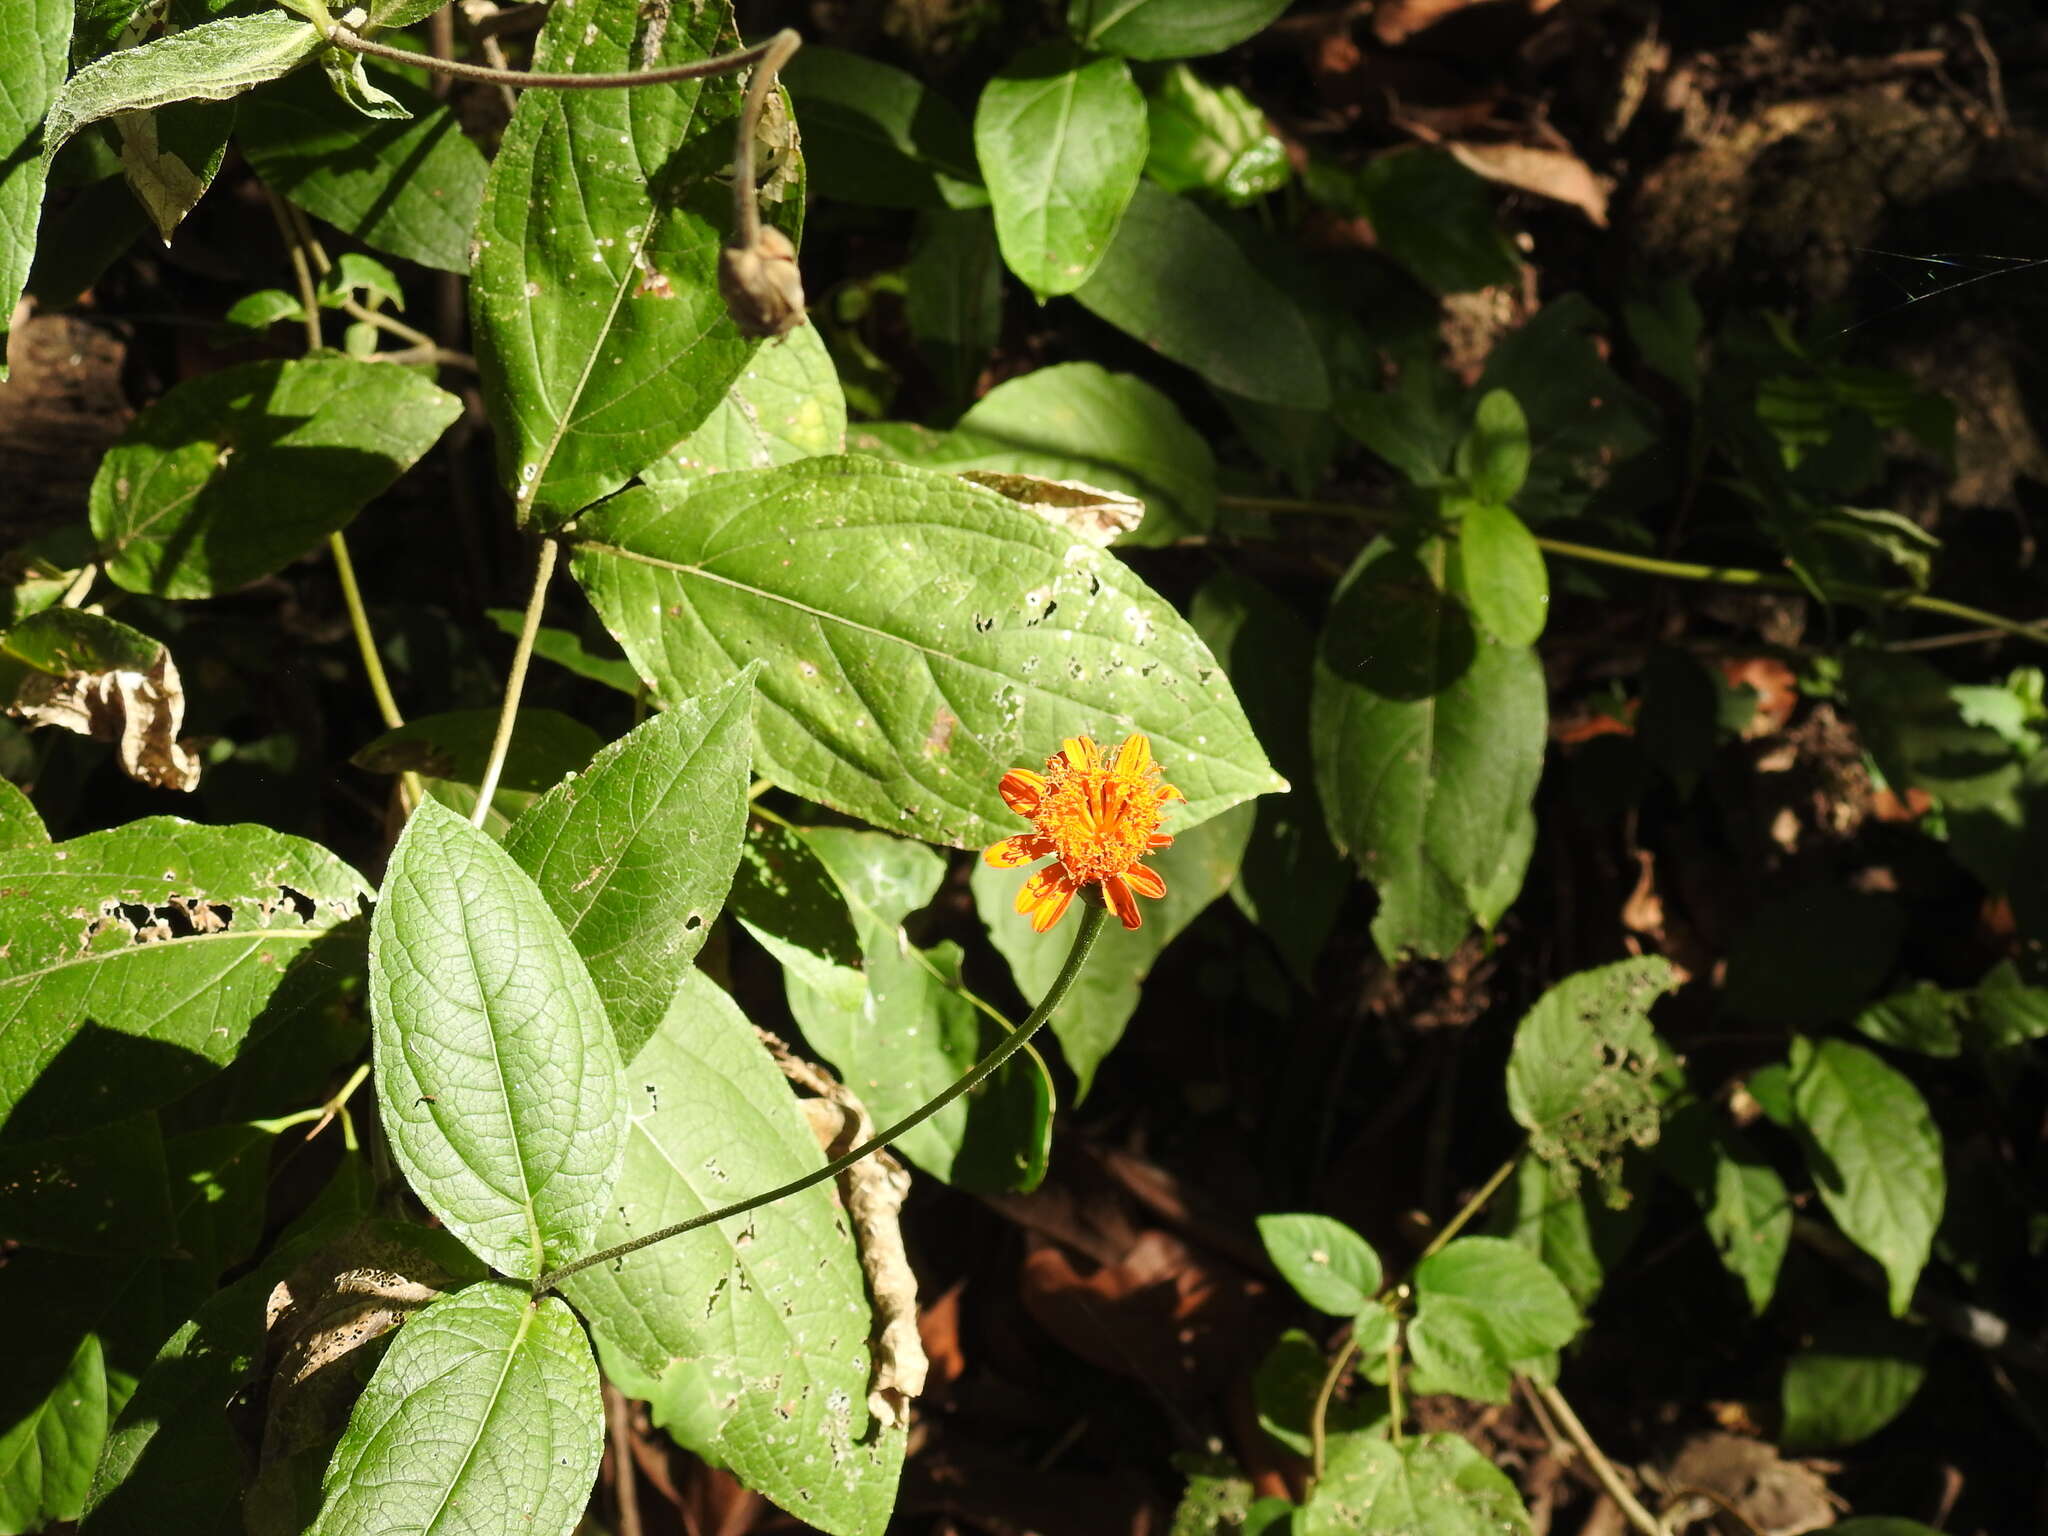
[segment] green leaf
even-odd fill
[[[1146,105],[1124,62],[1119,58],[1091,57],[1067,43],[1046,43],[1027,49],[999,70],[983,91],[975,114],[974,147],[992,200],[1000,249],[1009,268],[1041,299],[1076,291],[1100,264],[1141,176],[1147,154]]]
[[[370,890],[354,871],[314,844],[254,826],[201,826],[157,816],[64,842],[0,852],[0,885],[18,893],[0,912],[0,1117],[13,1137],[79,1131],[169,1100],[235,1057],[246,1039],[277,1022],[324,967],[324,942],[357,913]]]
[[[0,779],[0,850],[40,847],[50,842],[49,834],[33,804],[25,792],[10,780]]]
[[[108,1399],[101,1345],[97,1335],[88,1333],[80,1340],[75,1353],[38,1408],[0,1434],[0,1530],[33,1531],[53,1522],[76,1520],[81,1513],[107,1429]]]
[[[324,75],[333,94],[358,115],[378,121],[409,121],[413,115],[402,102],[369,80],[363,56],[331,48],[320,57]]]
[[[1306,1331],[1288,1329],[1261,1360],[1253,1379],[1254,1401],[1261,1427],[1278,1442],[1302,1457],[1312,1454],[1311,1420],[1329,1364],[1322,1350]],[[1350,1401],[1332,1399],[1325,1412],[1325,1430],[1332,1438],[1374,1431],[1386,1418],[1385,1396],[1362,1392]],[[1362,1368],[1376,1356],[1366,1341],[1357,1345]],[[1391,1315],[1375,1307],[1374,1314],[1392,1324]],[[1385,1340],[1378,1340],[1378,1353],[1384,1354]]]
[[[1546,729],[1546,685],[1534,652],[1506,646],[1473,626],[1442,586],[1444,546],[1432,541],[1415,554],[1382,540],[1368,547],[1340,585],[1325,623],[1315,669],[1310,730],[1317,782],[1334,844],[1354,858],[1381,898],[1372,933],[1382,955],[1447,956],[1475,922],[1490,927],[1520,887],[1520,862],[1504,857],[1504,847],[1526,861],[1527,843],[1517,841],[1541,771]]]
[[[1619,1263],[1642,1228],[1646,1202],[1633,1199],[1634,1192],[1616,1184],[1628,1204],[1615,1209],[1559,1166],[1532,1155],[1522,1156],[1507,1190],[1494,1233],[1526,1249],[1562,1281],[1575,1306],[1584,1311],[1597,1299],[1608,1273]],[[1626,1161],[1621,1171],[1625,1177],[1636,1164]]]
[[[1349,1533],[1401,1533],[1405,1536],[1528,1536],[1529,1520],[1513,1483],[1466,1440],[1456,1434],[1442,1433],[1412,1437],[1399,1446],[1371,1435],[1350,1435],[1332,1444],[1325,1476],[1318,1482],[1299,1522],[1299,1536],[1345,1536]]]
[[[544,625],[536,632],[534,654],[589,680],[597,682],[629,696],[636,696],[643,686],[630,661],[592,653],[579,635],[564,629]],[[518,609],[486,609],[485,616],[501,633],[516,637],[523,631],[524,617]]]
[[[625,1129],[622,1068],[601,1000],[580,957],[546,899],[498,844],[436,801],[424,801],[392,852],[370,935],[370,978],[375,1074],[381,1117],[398,1162],[421,1201],[473,1250],[506,1274],[528,1279],[589,1249],[618,1169]]]
[[[370,742],[351,756],[352,764],[369,772],[395,775],[410,771],[423,775],[428,794],[465,818],[472,812],[502,711],[495,706],[418,717]],[[600,748],[600,737],[581,722],[553,710],[521,709],[484,830],[498,837],[543,794],[569,774],[585,767]]]
[[[1258,33],[1286,9],[1287,0],[1069,0],[1067,21],[1071,33],[1082,42],[1133,58],[1148,60],[1181,58],[1221,52]]]
[[[700,700],[681,700],[601,751],[585,772],[570,776],[523,813],[504,838],[505,851],[533,879],[583,957],[605,1008],[622,1060],[630,1062],[666,1011],[676,988],[708,935],[731,885],[746,822],[755,672],[751,666],[722,689]]]
[[[1861,1009],[1853,1021],[1857,1030],[1877,1043],[1941,1058],[1954,1058],[1962,1053],[1964,1030],[1972,1016],[1972,994],[1949,991],[1923,980]]]
[[[1627,300],[1622,305],[1623,320],[1644,363],[1671,382],[1686,399],[1697,402],[1702,389],[1698,353],[1705,320],[1686,280],[1674,277],[1661,283],[1645,297]]]
[[[1736,936],[1728,958],[1724,1005],[1733,1013],[1764,1023],[1808,1025],[1847,1017],[1882,984],[1891,971],[1904,930],[1904,915],[1897,901],[1881,893],[1857,892],[1837,884],[1823,884],[1770,896],[1760,903]],[[1816,955],[1826,955],[1827,965],[1812,964]]]
[[[868,1413],[870,1309],[858,1253],[829,1183],[571,1277],[564,1288],[597,1333],[608,1374],[650,1405],[655,1421],[685,1446],[815,1526],[845,1536],[879,1536],[892,1509],[905,1436],[879,1426]],[[625,1162],[596,1241],[606,1247],[792,1180],[820,1167],[823,1156],[787,1085],[737,1006],[701,972],[687,974],[669,1014],[634,1063],[628,1090],[629,1134]]]
[[[808,44],[786,63],[779,76],[796,106],[805,131],[804,149],[810,173],[827,197],[891,208],[968,208],[986,204],[967,123],[950,101],[907,72],[863,55]]]
[[[1296,978],[1311,985],[1315,963],[1334,925],[1339,905],[1352,883],[1350,870],[1328,839],[1307,746],[1315,637],[1287,603],[1231,568],[1215,574],[1197,590],[1189,614],[1194,627],[1231,675],[1258,676],[1262,683],[1243,700],[1257,736],[1293,788],[1288,796],[1261,798],[1237,880],[1229,888],[1233,900],[1272,940]]]
[[[1457,510],[1458,538],[1454,586],[1467,603],[1474,619],[1490,634],[1509,646],[1532,646],[1545,628],[1550,597],[1546,565],[1540,549],[1523,521],[1507,507],[1482,501],[1447,504],[1446,512]]]
[[[1808,1165],[1821,1197],[1845,1235],[1879,1261],[1888,1276],[1892,1313],[1903,1315],[1928,1254],[1946,1197],[1942,1139],[1915,1085],[1868,1050],[1840,1039],[1813,1040],[1795,1035],[1789,1062],[1795,1111],[1808,1142]]]
[[[74,12],[74,0],[28,0],[10,5],[0,20],[0,339],[26,283],[35,253],[44,188],[54,143],[37,142],[44,115],[64,83]],[[0,381],[6,378],[4,347],[0,347]]]
[[[1247,797],[1279,788],[1213,659],[1176,612],[1114,560],[991,492],[946,477],[852,456],[716,476],[691,486],[632,489],[579,520],[572,568],[606,624],[663,700],[710,691],[755,656],[764,660],[756,718],[757,770],[795,792],[892,830],[958,846],[982,847],[1017,829],[995,789],[1003,773],[1083,731],[1108,741],[1142,731],[1188,800],[1181,822],[1195,823]]]
[[[66,81],[49,108],[42,146],[45,163],[78,130],[118,113],[148,110],[187,100],[224,101],[300,67],[320,46],[320,36],[310,24],[288,15],[273,11],[209,22],[127,49],[120,49],[86,65]]]
[[[485,1282],[435,1301],[405,1324],[366,1387],[328,1469],[315,1536],[367,1536],[400,1528],[429,1529],[453,1508],[458,1524],[471,1530],[519,1530],[541,1536],[568,1536],[583,1514],[603,1451],[604,1421],[597,1368],[581,1326],[567,1305],[555,1297],[533,1298],[511,1285]]]
[[[1251,807],[1240,807],[1185,831],[1168,821],[1175,843],[1146,861],[1163,876],[1168,890],[1163,900],[1142,902],[1142,928],[1116,933],[1113,946],[1103,946],[1084,970],[1049,1023],[1078,1082],[1077,1099],[1087,1096],[1099,1065],[1119,1041],[1140,1000],[1142,984],[1166,948],[1229,887],[1240,866],[1253,824]],[[1007,961],[1020,992],[1034,1002],[1048,990],[1063,963],[1065,945],[1033,930],[1013,904],[1024,874],[979,863],[970,879],[976,907],[997,949]]]
[[[1437,363],[1433,347],[1428,355],[1405,358],[1393,387],[1384,391],[1344,393],[1336,402],[1335,416],[1345,431],[1398,470],[1415,486],[1434,487],[1443,483],[1462,433],[1462,393],[1449,373]]]
[[[1824,1450],[1855,1444],[1878,1432],[1905,1410],[1926,1376],[1926,1357],[1931,1341],[1925,1329],[1873,1318],[1840,1318],[1827,1321],[1810,1344],[1787,1361],[1781,1387],[1782,1425],[1779,1437],[1788,1452]]]
[[[132,591],[177,598],[209,597],[239,588],[314,550],[422,456],[460,412],[461,402],[408,369],[334,358],[251,363],[194,379],[170,391],[141,414],[104,457],[92,487],[91,520],[111,580]]]
[[[1333,1316],[1353,1317],[1370,1304],[1382,1284],[1383,1270],[1377,1253],[1353,1229],[1333,1218],[1312,1214],[1262,1215],[1256,1223],[1266,1252],[1283,1279],[1310,1305]]]
[[[1760,1317],[1774,1295],[1792,1231],[1793,1204],[1781,1178],[1740,1131],[1722,1121],[1706,1104],[1695,1100],[1666,1115],[1657,1156],[1701,1206],[1709,1236],[1726,1269],[1741,1282],[1753,1312]]]
[[[846,404],[832,360],[816,327],[806,326],[758,349],[724,398],[698,428],[653,463],[638,470],[647,484],[678,483],[699,475],[728,470],[764,468],[808,457],[842,453],[845,447]]]
[[[241,103],[235,139],[265,183],[300,207],[380,251],[447,272],[469,271],[469,243],[481,203],[488,166],[451,111],[421,88],[380,69],[377,80],[411,113],[411,121],[372,121],[347,109],[312,71],[302,71],[254,93]]]
[[[1149,149],[1145,169],[1149,178],[1173,192],[1208,192],[1234,207],[1250,203],[1283,187],[1291,174],[1284,144],[1268,129],[1263,115],[1237,87],[1209,85],[1185,65],[1175,65],[1163,74],[1148,95]]]
[[[1528,421],[1511,391],[1493,388],[1479,399],[1472,425],[1460,441],[1454,463],[1455,470],[1477,500],[1505,507],[1520,491],[1527,478],[1531,453]]]
[[[848,911],[847,897],[800,830],[758,820],[748,827],[727,908],[786,969],[816,990],[824,991],[842,1006],[856,1007],[866,982],[859,973],[864,961],[860,940]]]
[[[945,860],[925,846],[876,833],[820,827],[802,834],[846,898],[862,943],[864,978],[857,989],[836,978],[817,976],[807,967],[790,971],[785,983],[791,1009],[808,1043],[831,1062],[856,1090],[879,1125],[907,1115],[951,1085],[993,1046],[979,1013],[960,985],[961,950],[952,942],[917,950],[900,930],[904,918],[928,905],[944,877]],[[1042,1173],[1043,1122],[1051,1111],[1043,1071],[1034,1058],[1012,1062],[979,1093],[956,1101],[900,1138],[899,1150],[934,1176],[966,1188],[993,1192],[1032,1185]]]
[[[523,94],[490,172],[480,216],[471,296],[473,325],[485,399],[497,433],[499,470],[525,520],[553,527],[653,462],[710,416],[755,349],[727,319],[717,286],[718,252],[731,215],[729,191],[716,177],[730,159],[730,121],[738,111],[740,87],[732,75],[624,91],[531,91]],[[733,45],[729,7],[721,0],[673,17],[651,57],[643,57],[639,0],[593,0],[580,8],[552,10],[536,44],[532,66],[539,70],[618,71],[696,61]],[[800,188],[766,213],[793,238],[803,201]]]
[[[340,308],[346,296],[361,292],[372,304],[381,299],[398,311],[404,308],[403,290],[395,274],[379,260],[361,252],[343,252],[336,257],[334,267],[321,280],[317,299],[326,308]]]
[[[1511,1373],[1545,1361],[1554,1369],[1555,1351],[1577,1334],[1580,1317],[1563,1283],[1523,1246],[1500,1238],[1461,1237],[1417,1265],[1411,1279],[1418,1301],[1407,1339],[1417,1366],[1413,1390],[1419,1394],[1447,1391],[1485,1401],[1506,1402]]]
[[[81,1134],[31,1142],[10,1141],[0,1145],[0,1230],[14,1241],[68,1252],[109,1255],[167,1253],[176,1242],[163,1140],[155,1116],[142,1113]]]
[[[180,1248],[192,1257],[204,1275],[215,1277],[250,1256],[262,1239],[271,1152],[278,1133],[264,1124],[227,1123],[170,1138],[165,1145],[172,1208]]]
[[[249,294],[231,306],[223,318],[227,324],[246,330],[261,331],[283,321],[302,321],[305,309],[298,298],[279,289],[265,289]]]
[[[1518,1025],[1505,1079],[1510,1113],[1529,1133],[1533,1153],[1558,1166],[1568,1184],[1575,1184],[1577,1169],[1608,1170],[1627,1146],[1652,1146],[1659,1135],[1654,1075],[1668,1062],[1649,1023],[1649,1010],[1658,998],[1678,988],[1671,964],[1660,956],[1644,956],[1577,973],[1548,989]]]
[[[1003,303],[1003,266],[991,216],[982,210],[933,211],[920,216],[910,258],[904,269],[904,313],[912,333],[937,379],[945,412],[950,417],[974,398],[979,378],[1000,334]]]
[[[1084,307],[1166,357],[1192,369],[1215,388],[1258,401],[1308,410],[1325,409],[1330,398],[1326,368],[1305,316],[1293,300],[1261,275],[1234,240],[1194,204],[1141,180],[1106,253],[1087,282],[1073,295]]]
[[[112,124],[125,180],[164,243],[168,246],[179,223],[197,204],[222,165],[236,112],[232,103],[178,102],[151,111],[119,114]]]
[[[1403,266],[1416,280],[1439,295],[1476,290],[1514,281],[1520,262],[1495,220],[1492,197],[1485,182],[1442,148],[1412,146],[1377,155],[1359,171],[1354,189],[1359,211],[1371,220],[1382,253]]]
[[[1913,1520],[1893,1517],[1855,1517],[1841,1522],[1830,1528],[1834,1536],[1942,1536],[1936,1529]]]

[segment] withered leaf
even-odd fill
[[[200,759],[178,741],[185,708],[181,677],[165,645],[104,616],[58,607],[29,617],[0,637],[0,695],[6,696],[8,712],[32,726],[51,725],[116,745],[120,767],[131,777],[152,787],[192,791],[200,777]]]
[[[1137,527],[1144,514],[1144,503],[1135,498],[1073,480],[1054,480],[1026,474],[984,470],[964,470],[959,477],[993,491],[1040,514],[1043,518],[1096,548],[1108,547],[1117,537]]]

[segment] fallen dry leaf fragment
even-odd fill
[[[1076,481],[1053,480],[1025,474],[967,469],[958,476],[1029,508],[1050,522],[1096,548],[1108,547],[1119,535],[1137,527],[1145,511],[1141,500]]]
[[[1596,227],[1605,228],[1608,222],[1608,202],[1612,187],[1610,180],[1592,171],[1581,158],[1564,151],[1512,143],[1479,144],[1453,141],[1444,145],[1458,161],[1481,177],[1578,208]]]
[[[51,725],[116,745],[119,765],[129,776],[152,787],[192,791],[200,779],[200,759],[178,742],[185,706],[181,678],[167,648],[151,638],[97,614],[61,608],[36,613],[0,637],[0,691],[8,697],[7,711],[31,725]]]

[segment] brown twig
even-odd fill
[[[602,1386],[608,1437],[612,1455],[617,1526],[617,1536],[641,1536],[642,1526],[637,1496],[637,1471],[634,1454],[630,1404],[619,1388],[607,1379]]]

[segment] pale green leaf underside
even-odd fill
[[[1829,1211],[1846,1235],[1884,1266],[1893,1314],[1904,1314],[1941,1218],[1946,1192],[1942,1139],[1915,1085],[1867,1049],[1839,1039],[1815,1041],[1801,1036],[1793,1040],[1790,1069],[1794,1108],[1811,1143],[1809,1170]]]
[[[82,68],[63,85],[49,111],[43,143],[44,159],[51,158],[67,139],[92,123],[121,112],[147,110],[186,100],[222,101],[290,72],[311,57],[321,44],[312,24],[279,11],[214,21],[109,54]]]
[[[357,912],[370,890],[355,872],[315,844],[255,826],[201,826],[159,816],[54,845],[19,847],[0,853],[0,886],[18,893],[0,914],[0,1123],[14,1114],[51,1062],[90,1027],[135,1038],[138,1063],[130,1075],[67,1083],[62,1104],[46,1104],[35,1116],[41,1131],[74,1130],[174,1097],[205,1071],[232,1061],[250,1027],[299,959]]]
[[[604,1005],[623,1060],[631,1061],[667,1009],[677,986],[707,937],[729,890],[745,829],[751,743],[752,671],[702,700],[681,700],[600,752],[588,768],[550,790],[511,826],[503,846],[545,896],[587,965]]]
[[[484,392],[498,436],[500,472],[525,517],[552,525],[618,487],[696,428],[718,404],[754,348],[729,322],[715,284],[718,252],[730,219],[730,193],[714,177],[730,161],[730,120],[738,113],[739,85],[731,75],[625,91],[524,92],[487,181],[475,248],[472,308]],[[535,49],[534,68],[578,72],[618,71],[693,61],[735,45],[725,0],[665,14],[653,58],[641,57],[654,35],[637,0],[592,0],[554,9]],[[794,221],[802,205],[801,185],[768,210],[770,222]]]
[[[734,1471],[746,1484],[834,1536],[878,1536],[888,1519],[903,1449],[903,1433],[878,1431],[867,1411],[870,1311],[858,1255],[829,1185],[820,1185],[759,1210],[581,1272],[564,1287],[598,1334],[610,1372],[651,1403],[655,1416],[683,1445]],[[688,973],[668,1015],[634,1062],[628,1085],[629,1135],[625,1163],[596,1242],[609,1246],[786,1182],[820,1166],[823,1157],[782,1076],[733,1002],[701,972]]]
[[[1142,731],[1189,802],[1176,819],[1187,827],[1251,796],[1285,788],[1269,768],[1219,667],[1182,618],[1119,563],[997,495],[945,476],[854,456],[718,476],[692,486],[633,489],[580,520],[573,568],[605,622],[661,698],[687,697],[721,685],[752,657],[764,660],[755,724],[758,768],[787,788],[901,834],[962,846],[983,846],[1019,828],[995,788],[1010,766],[1038,763],[1066,737],[1086,732],[1108,742]]]
[[[399,1530],[445,1536],[498,1536],[514,1530],[533,1536],[568,1536],[583,1514],[602,1454],[604,1421],[597,1368],[582,1326],[566,1304],[553,1296],[536,1299],[509,1285],[487,1282],[439,1298],[404,1324],[358,1400],[326,1473],[314,1536],[382,1536]]]
[[[376,1079],[383,1122],[399,1165],[424,1203],[476,1253],[505,1273],[529,1279],[588,1250],[617,1170],[625,1132],[622,1067],[601,999],[561,923],[525,872],[486,834],[430,799],[416,810],[392,856],[370,935],[370,987]]]

